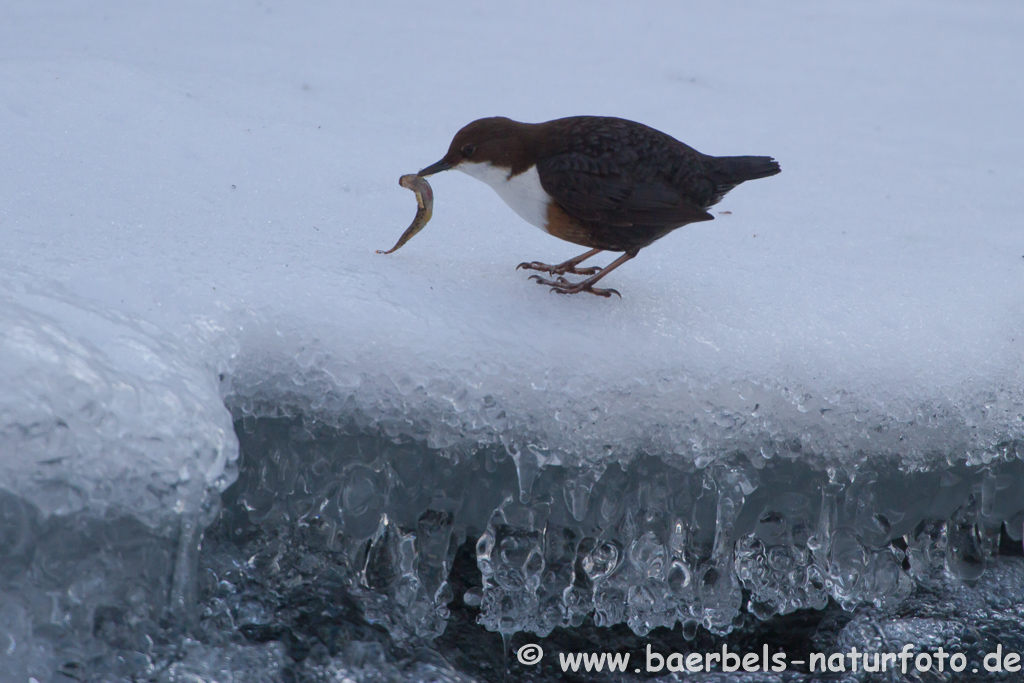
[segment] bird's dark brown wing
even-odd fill
[[[570,215],[581,220],[616,226],[628,226],[677,227],[689,223],[714,219],[699,204],[682,193],[665,179],[655,175],[638,173],[630,161],[596,157],[578,152],[567,151],[545,157],[538,162],[537,169],[543,189]]]

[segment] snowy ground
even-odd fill
[[[752,460],[782,457],[854,471],[862,463],[891,456],[909,470],[1012,458],[1024,431],[1024,202],[1022,198],[1024,7],[1012,2],[932,2],[796,4],[544,2],[498,4],[206,2],[16,2],[0,5],[0,283],[0,486],[48,515],[134,514],[165,540],[181,516],[198,520],[232,477],[237,447],[221,397],[238,416],[301,412],[338,425],[354,417],[388,437],[409,437],[443,450],[501,444],[513,453],[525,489],[537,464],[597,467],[644,451],[682,468],[745,452]],[[522,260],[560,261],[582,251],[526,225],[485,186],[457,173],[432,178],[436,201],[432,223],[400,252],[380,257],[413,218],[414,200],[396,179],[441,158],[454,132],[474,118],[498,114],[529,122],[584,113],[642,120],[709,154],[768,154],[780,160],[783,174],[739,187],[714,209],[717,220],[679,229],[608,278],[623,300],[555,296],[513,269]],[[0,611],[30,615],[33,609],[8,596]]]
[[[1022,89],[1016,87],[1021,9],[1012,5],[902,4],[868,11],[856,4],[818,8],[604,7],[579,5],[490,8],[310,3],[304,6],[240,3],[132,7],[21,3],[3,9],[4,150],[2,172],[5,260],[28,270],[38,286],[54,280],[78,296],[174,330],[202,315],[244,340],[242,359],[267,351],[283,360],[305,353],[344,387],[348,376],[382,374],[412,382],[480,386],[517,410],[618,410],[599,390],[664,380],[693,383],[686,412],[698,411],[708,384],[723,388],[707,402],[743,414],[753,412],[739,385],[756,381],[881,420],[911,420],[921,404],[960,408],[984,395],[1020,397],[1024,249],[1019,240]],[[397,186],[397,176],[437,160],[460,125],[492,113],[533,121],[581,113],[611,114],[644,121],[712,154],[773,154],[784,174],[737,189],[718,209],[732,213],[676,232],[614,275],[623,302],[554,297],[512,269],[520,260],[559,260],[580,251],[524,224],[486,188],[463,176],[436,178],[436,214],[427,231],[387,259],[373,252],[392,243],[414,213],[411,194]],[[516,387],[568,384],[572,392],[519,396]],[[639,397],[654,414],[673,410],[653,394]],[[626,406],[633,420],[652,414]]]

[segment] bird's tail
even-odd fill
[[[779,164],[773,158],[765,156],[729,156],[729,157],[714,157],[714,171],[721,183],[734,186],[745,181],[767,177],[780,173],[781,169]]]
[[[712,157],[710,176],[715,184],[715,188],[709,205],[715,204],[721,200],[723,196],[737,185],[745,181],[767,177],[780,173],[781,169],[779,165],[773,158],[764,156],[731,156],[729,157]]]

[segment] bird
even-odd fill
[[[667,134],[643,124],[621,118],[601,116],[575,116],[538,123],[523,123],[504,117],[481,118],[458,130],[443,158],[417,173],[422,178],[447,170],[459,170],[486,183],[523,219],[553,236],[590,249],[584,253],[554,266],[535,261],[520,263],[517,268],[538,271],[552,277],[533,274],[530,278],[562,294],[588,293],[604,297],[621,294],[616,290],[593,286],[624,263],[636,257],[639,251],[676,229],[691,223],[714,220],[707,210],[740,183],[779,174],[781,166],[769,156],[712,156],[703,154]],[[623,253],[605,267],[580,267],[581,263],[604,251]],[[579,282],[569,282],[566,274],[587,276]]]

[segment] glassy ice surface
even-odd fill
[[[964,653],[973,669],[993,650],[1023,651],[1024,434],[1021,131],[1024,9],[1013,3],[744,8],[711,6],[518,3],[504,7],[191,1],[160,5],[13,3],[0,7],[0,234],[0,681],[473,681],[558,680],[557,653],[783,649],[793,660],[814,652],[897,651],[906,643]],[[380,257],[413,216],[413,198],[396,179],[441,158],[453,132],[472,119],[497,113],[530,122],[586,112],[642,120],[710,154],[772,154],[784,173],[737,188],[715,211],[716,221],[680,229],[613,274],[623,300],[553,296],[513,270],[519,261],[561,261],[581,251],[525,225],[483,185],[451,173],[436,177],[433,222],[398,253]],[[531,641],[548,652],[541,667],[526,668],[503,653]],[[774,681],[777,675],[711,673],[695,680]],[[798,665],[784,680],[815,680]],[[848,671],[834,680],[873,680]]]
[[[7,652],[0,661],[0,680],[51,680],[58,670],[72,677],[108,643],[136,653],[152,649],[152,637],[167,623],[186,625],[194,608],[197,555],[203,528],[216,517],[220,493],[235,479],[238,448],[228,413],[218,393],[215,369],[198,363],[188,347],[148,323],[91,307],[56,288],[49,290],[6,277],[0,301],[0,483],[0,609]],[[200,338],[213,331],[194,329]]]

